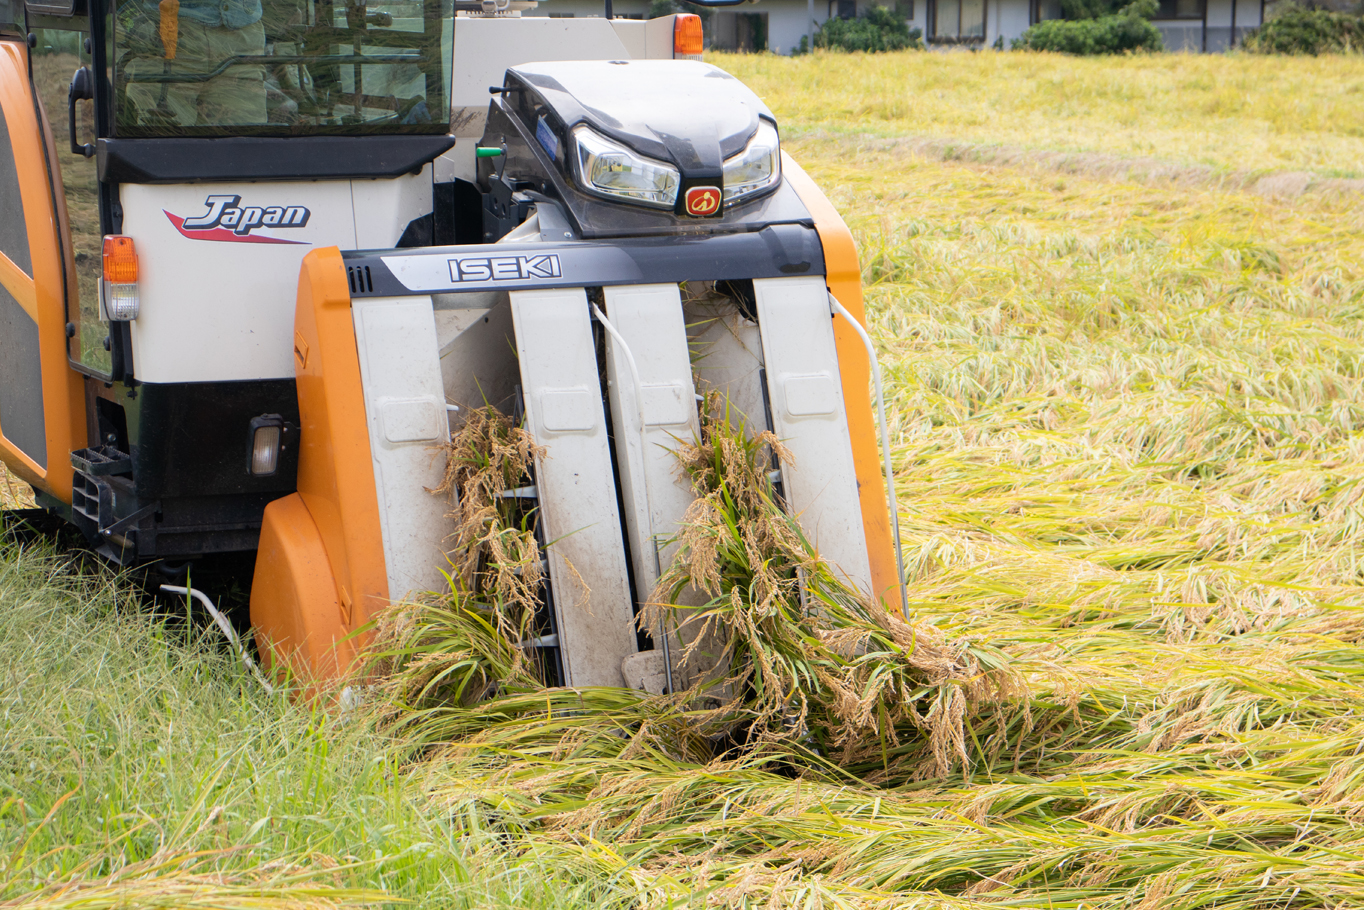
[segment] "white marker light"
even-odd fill
[[[252,475],[261,476],[272,475],[277,471],[282,444],[283,420],[277,415],[265,415],[251,420],[252,436],[252,444],[249,470]]]

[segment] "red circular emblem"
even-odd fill
[[[689,215],[701,217],[712,215],[719,210],[721,199],[721,192],[719,188],[711,186],[696,186],[687,190],[685,196],[685,210]]]

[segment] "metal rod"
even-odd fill
[[[214,70],[197,73],[147,73],[126,75],[126,81],[130,83],[194,83],[205,82],[217,77],[233,66],[242,65],[282,65],[295,64],[352,63],[358,66],[382,64],[404,64],[420,62],[421,58],[415,54],[397,55],[390,54],[368,56],[346,55],[237,55],[224,59]]]
[[[885,409],[881,371],[872,341],[861,324],[831,293],[829,299],[833,310],[847,321],[859,335],[867,352],[873,375],[877,404],[889,513],[893,533],[898,574],[898,582],[903,615],[908,621],[908,609],[902,548],[899,525],[898,510]]]
[[[593,303],[592,310],[603,327],[621,347],[632,377],[639,420],[641,469],[640,481],[644,494],[647,530],[654,557],[655,583],[661,575],[661,567],[657,541],[653,525],[653,515],[646,473],[645,454],[647,450],[647,425],[643,397],[642,385],[636,361],[626,341],[609,321],[600,307]],[[669,693],[675,692],[668,634],[664,618],[660,616],[661,643]]]

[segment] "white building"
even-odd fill
[[[813,18],[819,24],[834,16],[853,17],[873,4],[895,9],[913,26],[921,29],[930,47],[1007,47],[1032,23],[1061,16],[1061,0],[813,0]],[[1246,32],[1262,23],[1267,0],[1160,0],[1160,12],[1154,21],[1163,36],[1167,51],[1219,52],[1241,42]],[[761,51],[790,55],[810,29],[810,0],[755,0],[736,7],[713,10],[708,31],[709,45],[715,49]],[[525,14],[559,17],[603,16],[605,0],[542,0],[538,9]],[[650,0],[612,0],[612,12],[616,17],[642,18],[648,15]]]

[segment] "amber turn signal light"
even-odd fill
[[[703,29],[700,17],[694,14],[680,14],[675,17],[674,32],[674,59],[700,59],[703,51]]]
[[[111,321],[129,321],[137,318],[139,310],[138,279],[139,275],[138,260],[132,237],[110,234],[103,239],[103,280],[102,295],[105,314]]]

